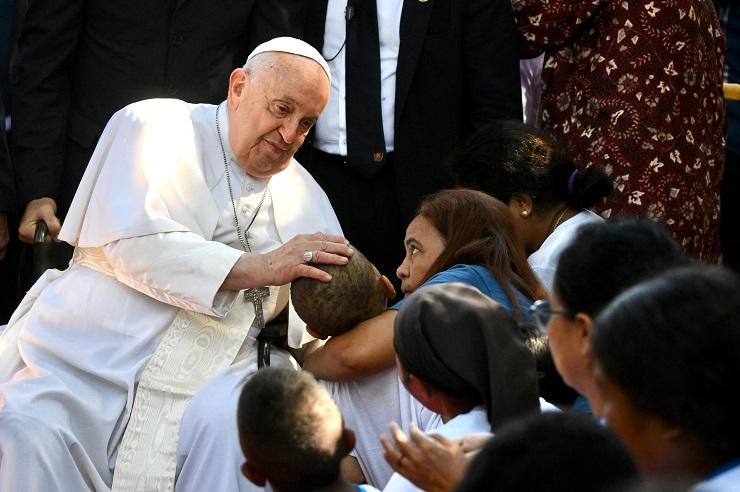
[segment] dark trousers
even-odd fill
[[[400,295],[400,283],[395,273],[404,256],[403,243],[406,225],[402,219],[398,203],[392,154],[379,172],[371,178],[366,178],[347,166],[345,158],[313,149],[307,144],[296,157],[312,175],[327,194],[336,213],[346,238],[372,262],[394,285]]]
[[[22,247],[22,244],[18,238],[17,232],[19,223],[18,217],[11,214],[8,218],[8,223],[10,242],[8,250],[4,259],[0,260],[0,325],[6,324],[18,304],[23,294],[20,290],[18,284],[18,277],[19,259]]]
[[[728,149],[726,153],[726,162],[721,187],[721,208],[720,237],[724,264],[740,274],[740,156]]]

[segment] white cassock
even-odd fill
[[[255,313],[239,294],[217,290],[242,252],[233,223],[233,215],[215,123],[216,107],[161,99],[132,104],[115,114],[102,134],[59,237],[77,246],[74,261],[65,272],[49,271],[30,289],[0,339],[0,490],[67,491],[110,490],[119,447],[134,405],[134,390],[151,359],[156,361],[159,342],[170,334],[169,326],[184,313],[204,313],[209,320],[229,319],[244,312],[247,329]],[[235,423],[236,398],[244,378],[254,370],[254,333],[250,331],[228,366],[202,388],[185,412],[177,453],[178,490],[245,490],[249,487],[238,471],[242,460]],[[342,233],[325,193],[296,161],[271,178],[264,202],[248,234],[255,254],[270,251],[299,233]],[[226,107],[221,105],[221,129],[229,159],[236,209],[242,229],[249,223],[264,193],[266,182],[247,176],[236,163],[228,143]],[[289,344],[296,348],[311,340],[292,309],[289,322]],[[266,320],[276,315],[277,288],[263,306]],[[273,351],[273,363],[293,363],[285,353]],[[166,420],[170,408],[160,408],[160,413]]]

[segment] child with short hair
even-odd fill
[[[256,485],[265,486],[268,481],[273,491],[284,492],[320,490],[327,492],[347,492],[359,490],[369,492],[378,490],[367,486],[355,486],[340,476],[340,462],[354,446],[354,434],[345,427],[339,410],[327,392],[309,373],[285,368],[269,367],[256,372],[243,387],[238,404],[237,416],[240,444],[247,460],[242,466],[242,474]]]

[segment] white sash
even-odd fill
[[[180,422],[187,403],[206,381],[231,364],[243,343],[253,346],[256,339],[247,336],[254,314],[253,306],[240,295],[234,308],[225,319],[218,319],[195,312],[180,310],[145,368],[138,386],[131,416],[118,452],[114,474],[113,491],[169,491],[173,489],[176,469],[176,453]]]
[[[237,356],[249,352],[256,344],[257,328],[250,329],[255,316],[253,304],[240,295],[228,315],[222,319],[187,310],[179,310],[144,370],[137,388],[131,415],[118,451],[113,480],[112,491],[173,491],[176,469],[176,454],[181,418],[190,399],[209,379],[233,363]],[[83,250],[76,248],[73,262],[108,275],[114,275],[104,256],[89,248]],[[270,286],[270,296],[264,303],[276,303],[287,300],[287,290]]]

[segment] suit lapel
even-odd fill
[[[175,12],[180,8],[181,8],[182,4],[188,1],[189,0],[174,0],[174,6],[172,9],[173,14]]]
[[[400,26],[400,44],[396,75],[396,94],[394,120],[394,125],[397,127],[419,60],[423,46],[432,9],[434,5],[434,0],[405,0],[402,11]]]

